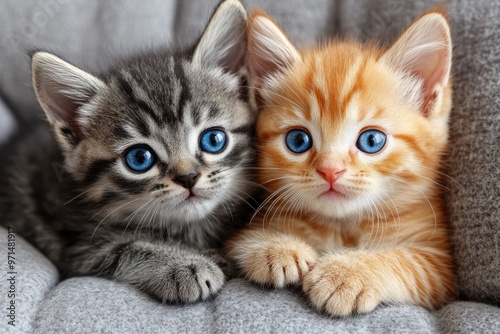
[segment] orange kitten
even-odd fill
[[[255,96],[261,108],[257,129],[259,144],[259,179],[270,192],[260,212],[246,229],[234,236],[227,245],[228,254],[242,269],[247,278],[258,283],[279,287],[300,282],[314,307],[329,314],[339,316],[372,311],[379,303],[409,303],[437,309],[455,295],[455,284],[449,240],[439,181],[439,171],[446,146],[451,97],[450,72],[452,47],[448,23],[440,12],[430,12],[415,21],[387,51],[348,42],[333,43],[302,51],[296,49],[271,19],[261,12],[255,12],[249,24],[249,60]]]

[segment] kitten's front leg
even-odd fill
[[[453,296],[454,286],[451,258],[448,254],[437,255],[436,252],[408,249],[403,248],[376,252],[355,251],[345,254],[328,254],[319,259],[314,269],[304,278],[303,289],[316,308],[329,314],[337,316],[344,316],[356,313],[364,313],[371,312],[382,302],[416,304],[432,309],[440,306]]]
[[[212,258],[204,255],[199,251],[175,243],[135,240],[131,241],[117,242],[100,246],[95,244],[85,250],[85,246],[77,248],[78,255],[70,260],[75,274],[86,275],[94,275],[109,278],[132,285],[163,302],[178,303],[189,303],[206,299],[215,294],[222,288],[225,280],[224,274]]]
[[[300,283],[305,275],[309,272],[316,260],[317,256],[315,251],[303,241],[296,237],[285,233],[265,231],[258,228],[253,228],[242,231],[230,240],[227,247],[229,258],[233,259],[236,263],[243,271],[247,279],[251,280],[257,283],[281,288],[287,285]]]

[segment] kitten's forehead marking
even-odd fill
[[[177,106],[179,103],[180,95],[181,97],[182,84],[179,77],[177,75],[173,76],[172,75],[172,80],[170,90],[171,88],[171,97],[172,101],[171,102],[173,106]],[[175,61],[173,57],[170,57],[168,63],[168,69],[170,73],[175,73],[176,75],[179,71],[175,72]]]
[[[353,94],[345,108],[345,116],[342,121],[336,126],[334,131],[332,131],[332,127],[324,123],[320,123],[320,132],[322,139],[321,152],[328,152],[329,155],[334,156],[338,159],[342,156],[345,156],[347,151],[354,145],[356,136],[357,136],[359,130],[359,124],[357,121],[357,117],[360,107],[359,100],[360,102],[360,93],[359,91]]]
[[[159,115],[161,114],[161,110],[160,109],[154,102],[150,97],[149,95],[140,85],[129,72],[123,69],[120,72],[120,73],[124,79],[128,82],[132,91],[132,94],[138,99],[147,103],[148,107],[152,109],[155,113]]]
[[[321,94],[322,99],[328,103],[330,96],[328,86],[328,79],[327,77],[326,79],[324,66],[322,64],[322,60],[320,56],[321,55],[317,55],[315,59],[315,67],[316,69],[313,78],[313,86],[317,88]]]
[[[327,77],[327,72],[325,69],[330,66],[321,62],[321,54],[315,58],[316,68],[313,79],[313,89],[309,97],[309,107],[311,111],[312,123],[318,125],[318,132],[314,131],[316,139],[316,144],[321,144],[320,149],[329,152],[333,152],[339,147],[349,147],[352,140],[352,132],[358,131],[352,126],[360,112],[360,93],[362,76],[366,61],[363,56],[358,55],[353,59],[349,59],[344,68],[346,68],[345,73],[333,73],[343,79],[341,80],[335,80],[336,78]],[[331,97],[336,95],[336,99],[332,101]],[[324,96],[318,97],[318,91]],[[337,91],[337,94],[330,93]],[[339,87],[334,87],[339,83]],[[324,100],[319,101],[320,97]]]
[[[309,95],[309,101],[310,121],[314,123],[319,124],[321,121],[321,107],[317,97],[316,94],[312,91]]]
[[[363,59],[362,55],[358,55],[353,61],[352,65],[350,66],[345,75],[344,80],[341,87],[339,95],[339,100],[341,101],[347,98],[349,93],[356,89],[357,82],[359,79],[359,74],[362,69]]]

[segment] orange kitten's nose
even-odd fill
[[[321,176],[323,178],[332,185],[346,170],[343,166],[341,167],[321,167],[317,168],[317,171]]]

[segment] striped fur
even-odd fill
[[[56,141],[43,126],[9,146],[9,161],[3,163],[4,170],[0,192],[0,210],[3,224],[11,226],[36,245],[57,264],[65,276],[96,275],[131,284],[163,302],[192,302],[212,296],[223,286],[226,263],[215,250],[226,236],[243,222],[249,196],[253,188],[249,173],[255,159],[254,146],[255,115],[243,93],[245,78],[246,13],[239,1],[227,0],[220,4],[198,44],[186,50],[152,50],[123,60],[103,75],[95,76],[85,72],[51,54],[39,51],[32,56],[33,82],[39,101],[47,116]],[[124,155],[127,149],[137,144],[146,145],[156,153],[157,161],[148,172],[139,174],[126,167]],[[204,129],[215,128],[225,130],[229,140],[225,149],[221,154],[209,154],[200,150],[199,139]],[[191,191],[174,182],[174,178],[191,172],[201,174]]]
[[[455,295],[455,284],[446,218],[441,195],[440,170],[447,140],[447,125],[451,102],[451,86],[449,80],[451,57],[451,43],[448,25],[442,14],[433,11],[418,19],[390,49],[384,50],[351,42],[337,42],[302,51],[290,50],[284,52],[282,48],[293,48],[277,28],[262,27],[276,24],[264,14],[257,12],[251,18],[249,28],[249,50],[253,88],[261,106],[257,127],[260,181],[269,191],[266,200],[247,228],[237,233],[227,244],[228,255],[240,266],[247,278],[261,284],[282,287],[292,284],[301,284],[314,307],[331,315],[339,316],[369,312],[381,303],[409,303],[437,309]],[[385,146],[378,154],[369,155],[356,148],[357,136],[366,129],[380,129],[388,136]],[[287,148],[284,138],[290,129],[306,129],[312,137],[313,145],[309,151],[298,155]],[[324,168],[339,171],[339,177],[332,184],[320,176]],[[271,42],[280,44],[273,48],[281,52],[265,53]],[[290,59],[289,55],[296,53],[300,59]],[[265,35],[272,30],[277,36]],[[282,59],[270,60],[281,55]]]

